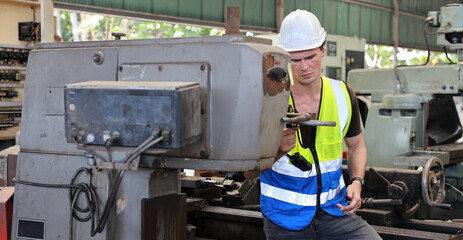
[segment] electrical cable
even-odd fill
[[[427,18],[424,24],[423,31],[427,52],[427,58],[425,63],[420,65],[399,65],[394,67],[393,70],[395,76],[397,81],[396,90],[396,94],[400,94],[401,92],[401,83],[398,71],[398,68],[403,67],[425,66],[428,64],[430,57],[430,49],[428,40],[427,36],[427,32],[426,28],[428,25],[432,20],[432,19]]]
[[[72,240],[73,238],[72,234],[73,230],[73,221],[74,217],[76,220],[81,222],[91,220],[92,228],[95,220],[95,215],[97,215],[97,221],[98,219],[98,210],[97,195],[95,191],[95,187],[91,184],[92,178],[92,169],[81,167],[74,173],[70,184],[49,184],[32,182],[20,180],[15,179],[15,183],[37,187],[54,188],[69,188],[70,192],[69,195],[71,204],[70,207],[70,224],[69,239]],[[82,208],[77,205],[77,201],[81,193],[85,193],[88,207]],[[82,183],[74,184],[74,182],[81,173],[86,173],[88,176],[88,183]],[[79,217],[76,212],[84,213],[88,213],[88,215],[84,217]]]
[[[70,184],[53,184],[39,183],[20,180],[15,180],[15,183],[37,187],[54,188],[69,188],[70,190],[69,194],[70,202],[69,240],[73,240],[73,220],[81,222],[86,222],[90,220],[91,224],[91,229],[90,233],[91,237],[103,231],[105,227],[111,210],[115,204],[116,194],[125,172],[124,170],[119,170],[113,186],[107,199],[101,217],[99,213],[98,197],[92,182],[92,169],[83,167],[76,170],[71,179]],[[125,163],[130,163],[137,157],[147,149],[167,138],[170,132],[163,131],[162,136],[157,137],[159,133],[154,133],[146,140],[141,144],[122,161]],[[86,173],[88,177],[88,183],[74,183],[81,173]],[[85,194],[86,207],[80,207],[77,203],[81,193]],[[75,141],[78,147],[99,157],[106,161],[102,156],[95,154],[83,145]],[[89,213],[82,217],[77,214]]]
[[[427,19],[424,24],[423,33],[426,45],[427,54],[427,58],[425,63],[424,64],[416,65],[399,65],[395,67],[397,68],[402,67],[423,66],[424,66],[428,64],[429,63],[430,55],[430,48],[427,36],[427,32],[426,28],[429,24],[432,21],[429,19]]]
[[[448,56],[447,50],[446,46],[442,47],[444,48],[444,52],[446,57],[451,64],[457,64],[451,60]]]
[[[80,149],[83,150],[104,161],[105,162],[107,162],[107,160],[102,156],[98,154],[92,150],[88,148],[83,144],[79,143],[76,138],[76,136],[73,138],[72,139],[77,146],[79,150]]]
[[[423,28],[424,37],[426,45],[426,48],[428,53],[426,62],[423,64],[422,64],[423,66],[427,65],[428,61],[429,63],[430,55],[430,49],[428,40],[427,35],[426,26],[428,26],[428,24],[432,21],[429,19],[427,19],[424,24],[424,30]]]
[[[121,171],[118,171],[116,179],[109,197],[108,198],[99,223],[96,229],[96,232],[101,232],[104,228],[106,223],[111,209],[115,202],[116,195],[117,191],[125,172],[124,170],[119,170]],[[148,146],[148,148],[153,145],[163,140],[165,136],[161,136],[153,140],[152,140],[155,136],[154,134],[149,138],[137,148],[134,152],[138,152],[136,151],[142,148],[139,148],[143,146]],[[133,161],[133,159],[142,153],[140,152],[136,154],[138,155],[130,154],[129,154],[123,162],[131,162],[131,157]],[[91,235],[92,237],[95,235]]]

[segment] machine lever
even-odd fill
[[[434,207],[445,209],[451,210],[452,208],[451,204],[435,204]]]
[[[369,170],[376,175],[388,185],[386,186],[390,186],[391,184],[387,179],[374,169],[375,168],[370,167]]]

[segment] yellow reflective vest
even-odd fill
[[[352,112],[350,97],[346,86],[343,82],[322,77],[322,90],[318,121],[336,121],[336,127],[317,127],[315,135],[315,143],[313,148],[304,148],[297,139],[295,148],[289,152],[290,155],[297,152],[313,165],[312,169],[304,172],[292,165],[289,158],[285,155],[275,162],[272,168],[262,173],[260,177],[261,181],[261,209],[265,217],[283,228],[290,230],[301,230],[308,226],[312,220],[318,205],[327,212],[336,216],[344,215],[335,204],[348,205],[345,199],[346,193],[346,187],[342,175],[342,140],[346,133],[350,123]],[[293,99],[289,98],[289,109],[295,109]],[[298,129],[297,137],[301,138],[301,134]]]

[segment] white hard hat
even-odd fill
[[[280,32],[277,39],[277,45],[281,47],[288,52],[292,52],[313,49],[321,46],[326,38],[326,32],[315,15],[310,12],[303,10],[298,9],[292,12],[285,17],[281,25]]]

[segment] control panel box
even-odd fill
[[[193,82],[152,82],[146,81],[142,82],[124,81],[91,81],[66,85],[64,90],[65,102],[65,133],[68,143],[77,143],[97,145],[105,145],[110,138],[112,145],[125,146],[138,146],[155,132],[170,131],[170,139],[162,142],[155,147],[166,148],[179,148],[198,140],[201,132],[201,118],[199,83]]]

